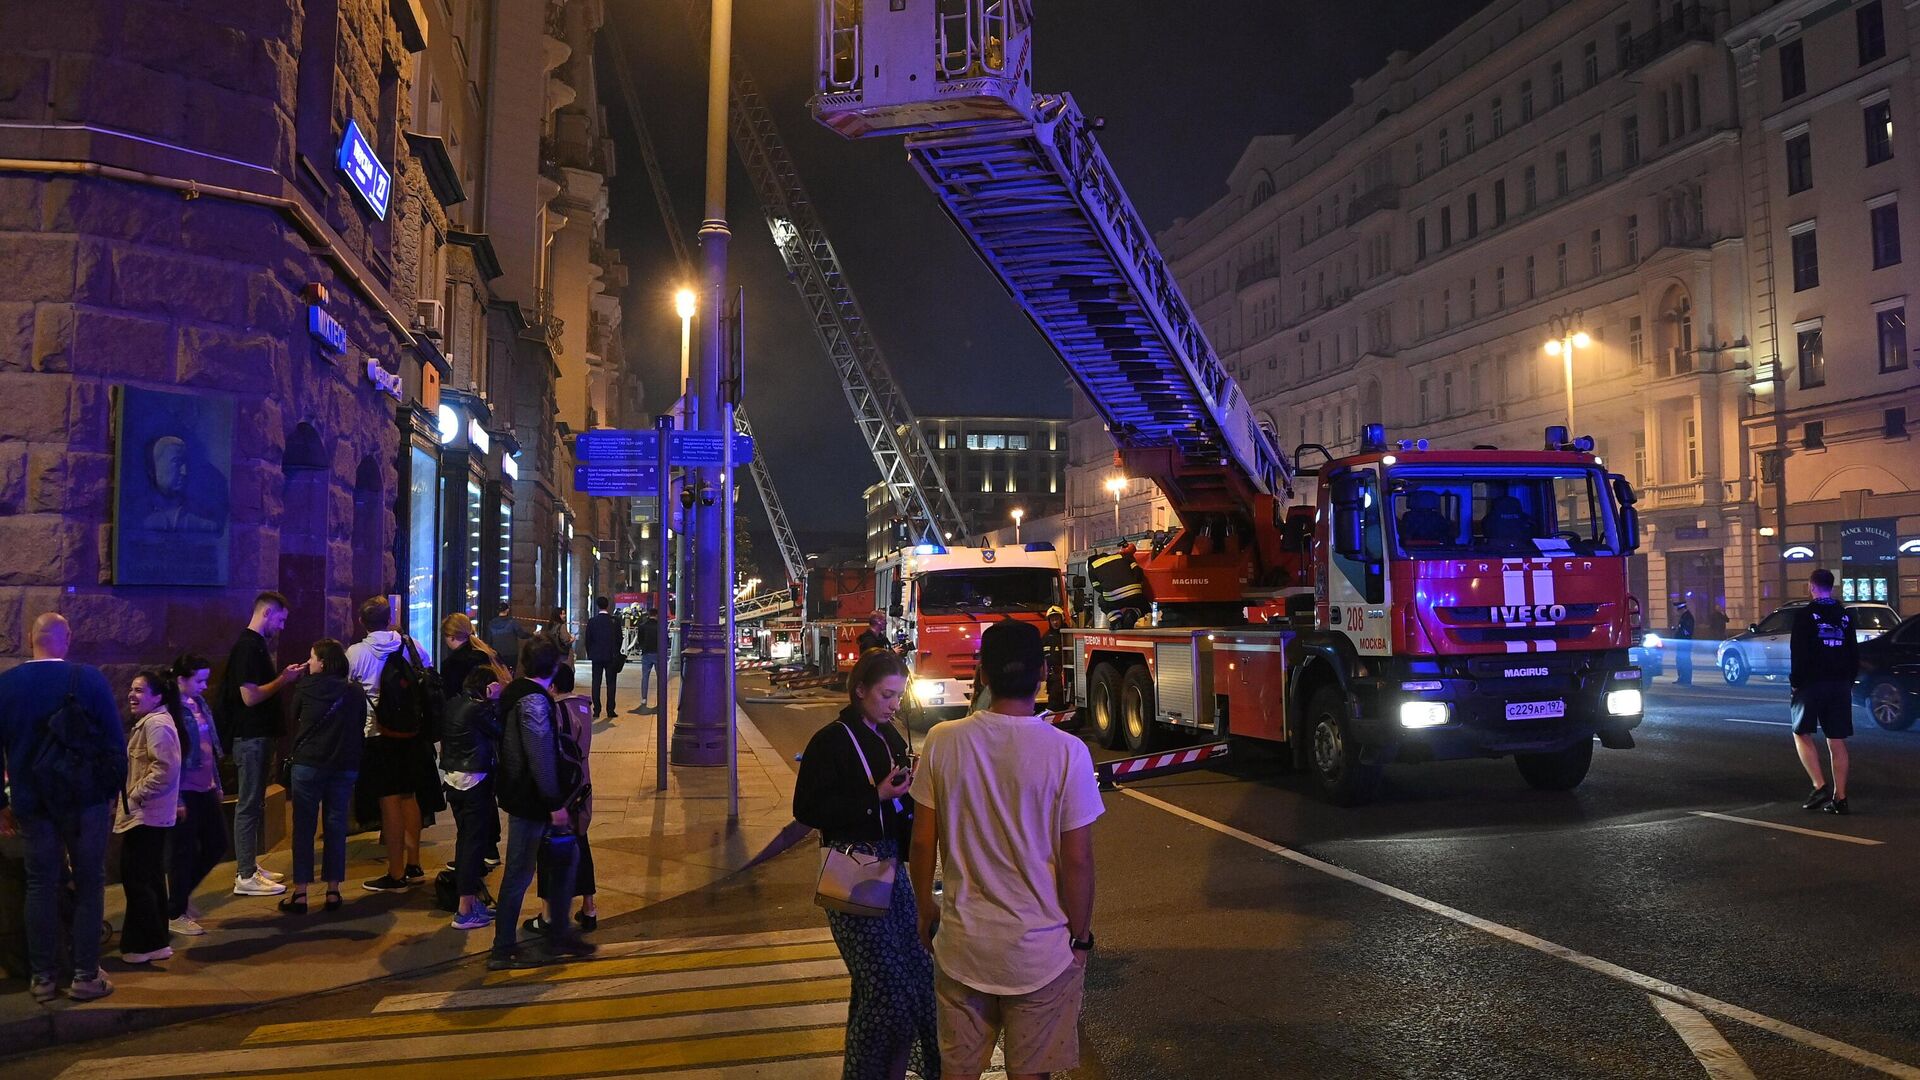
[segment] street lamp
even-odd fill
[[[1560,357],[1563,362],[1567,412],[1567,429],[1570,438],[1576,434],[1574,414],[1573,363],[1575,350],[1592,346],[1592,339],[1586,331],[1579,329],[1583,313],[1580,308],[1554,315],[1550,319],[1551,338],[1544,344],[1547,355]]]
[[[681,353],[680,386],[683,395],[688,393],[688,381],[690,376],[691,321],[696,312],[696,294],[690,288],[681,288],[675,294],[675,310],[681,321]]]
[[[1117,539],[1121,534],[1121,497],[1127,486],[1127,480],[1120,476],[1114,476],[1105,481],[1105,489],[1114,496],[1114,526]]]
[[[1014,522],[1015,532],[1015,544],[1021,543],[1021,525],[1024,515],[1024,509],[1016,508],[1010,511]]]

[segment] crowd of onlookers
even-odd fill
[[[400,633],[388,597],[371,598],[358,607],[359,641],[321,640],[283,666],[274,657],[289,605],[278,592],[262,592],[214,682],[213,662],[192,653],[134,675],[121,710],[100,670],[68,659],[72,629],[58,613],[39,614],[31,626],[32,658],[0,676],[0,834],[25,838],[27,952],[34,998],[98,999],[114,989],[99,967],[109,837],[119,834],[119,874],[127,908],[119,936],[120,959],[135,965],[170,959],[174,938],[206,935],[194,894],[233,847],[236,897],[272,897],[289,918],[309,915],[316,872],[326,912],[346,904],[347,841],[358,825],[379,828],[386,866],[360,890],[398,893],[426,883],[420,848],[423,824],[450,812],[456,832],[454,860],[434,880],[437,899],[460,931],[494,927],[490,967],[527,967],[594,951],[579,935],[597,925],[592,853],[586,836],[593,809],[589,754],[593,720],[614,711],[610,678],[605,713],[574,685],[573,640],[561,615],[531,633],[502,611],[483,637],[464,612],[444,619],[438,668],[430,646]],[[283,785],[291,808],[291,876],[261,866],[268,787]],[[590,649],[622,636],[603,599],[586,632]],[[231,834],[223,810],[222,762],[229,763],[236,787]],[[521,923],[524,893],[535,882],[544,907]],[[487,891],[485,875],[505,862],[497,899]]]

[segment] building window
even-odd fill
[[[1451,208],[1444,206],[1440,209],[1439,218],[1439,245],[1442,250],[1450,247],[1452,239],[1451,214]]]
[[[297,93],[296,128],[297,148],[305,168],[297,171],[296,176],[308,193],[327,196],[330,192],[337,138],[334,133],[334,90],[336,73],[339,14],[337,0],[315,0],[303,5],[302,48],[298,59],[296,77]]]
[[[1893,155],[1893,129],[1890,100],[1884,99],[1864,107],[1863,116],[1867,165],[1871,166],[1891,159]]]
[[[1621,70],[1626,69],[1631,61],[1632,53],[1632,26],[1630,22],[1623,21],[1615,24],[1616,62],[1616,69]]]
[[[1824,421],[1810,421],[1804,425],[1803,430],[1802,447],[1807,450],[1825,450],[1824,435]]]
[[[1886,53],[1886,42],[1883,11],[1880,0],[1874,0],[1855,9],[1859,64],[1863,66],[1883,58]]]
[[[1556,287],[1563,289],[1567,287],[1569,279],[1568,262],[1568,245],[1564,242],[1557,244],[1556,253]]]
[[[1427,223],[1425,219],[1421,218],[1416,221],[1416,260],[1425,260],[1428,254]]]
[[[1506,304],[1505,293],[1505,286],[1506,276],[1504,267],[1496,267],[1494,271],[1494,301],[1496,310],[1503,310]]]
[[[1697,417],[1690,414],[1683,419],[1682,430],[1685,475],[1688,480],[1696,479],[1702,475],[1700,455],[1699,426]]]
[[[1633,474],[1633,482],[1636,487],[1644,487],[1648,481],[1646,437],[1644,431],[1634,435]]]
[[[1658,144],[1663,146],[1667,144],[1674,136],[1669,108],[1669,95],[1664,89],[1657,94],[1658,138]]]
[[[1879,369],[1882,374],[1904,370],[1908,367],[1907,348],[1907,332],[1903,304],[1876,311],[1876,322],[1879,351]]]
[[[1418,381],[1418,404],[1419,416],[1423,422],[1433,418],[1431,407],[1431,379],[1423,378]]]
[[[1531,211],[1537,207],[1537,170],[1533,165],[1527,165],[1523,172],[1523,210]]]
[[[1520,84],[1519,95],[1519,114],[1520,122],[1524,123],[1530,121],[1534,116],[1533,99],[1533,85],[1531,80],[1525,80]]]
[[[1463,153],[1470,154],[1475,150],[1477,143],[1475,117],[1469,113],[1463,120],[1463,138],[1464,146]]]
[[[1584,89],[1593,89],[1599,82],[1599,69],[1597,49],[1597,42],[1587,42],[1583,48],[1583,63]]]
[[[1787,187],[1788,194],[1796,194],[1810,189],[1813,181],[1810,134],[1804,130],[1785,140]]]
[[[1504,178],[1495,180],[1493,187],[1494,224],[1497,227],[1505,223],[1507,215],[1506,194],[1506,186]]]
[[[1598,183],[1602,178],[1604,167],[1602,136],[1597,132],[1589,136],[1588,149],[1589,183]]]
[[[1626,219],[1625,238],[1626,258],[1629,265],[1636,265],[1639,260],[1639,235],[1637,215],[1629,214]]]
[[[1503,103],[1501,97],[1494,97],[1490,103],[1490,114],[1491,136],[1496,139],[1504,135]]]
[[[1442,416],[1452,416],[1454,412],[1454,374],[1450,371],[1443,373],[1441,383],[1441,400]]]
[[[1900,264],[1901,254],[1897,203],[1890,202],[1870,208],[1870,230],[1874,268],[1878,269]]]
[[[1590,272],[1591,276],[1597,276],[1602,272],[1603,264],[1603,255],[1601,233],[1600,229],[1591,230],[1589,251],[1590,255]]]
[[[1816,287],[1819,283],[1819,276],[1816,229],[1809,223],[1806,227],[1790,231],[1793,283],[1796,292]]]
[[[1555,166],[1556,196],[1565,196],[1569,189],[1569,168],[1567,152],[1563,149],[1555,153]]]
[[[1640,316],[1630,316],[1628,320],[1628,347],[1630,359],[1636,368],[1644,364],[1644,336],[1642,320]]]
[[[1439,159],[1439,165],[1443,168],[1450,163],[1450,142],[1448,129],[1443,127],[1438,130],[1437,140]]]
[[[1698,74],[1689,74],[1687,86],[1687,118],[1689,131],[1697,131],[1702,125],[1701,83]]]
[[[1806,83],[1803,41],[1796,39],[1781,46],[1779,50],[1781,93],[1783,101],[1789,100],[1806,92]]]
[[[1477,318],[1477,277],[1469,279],[1467,294],[1467,317],[1470,321]]]
[[[1630,115],[1622,118],[1622,168],[1636,167],[1640,160],[1640,150],[1638,130],[1638,119],[1636,115]]]
[[[1477,193],[1470,193],[1466,197],[1466,235],[1470,239],[1476,236],[1479,228],[1477,205]]]
[[[1451,289],[1444,289],[1442,297],[1442,330],[1452,327]]]
[[[1530,300],[1536,296],[1535,256],[1529,255],[1525,257],[1524,270],[1524,283],[1526,298]]]
[[[1413,169],[1416,180],[1424,178],[1425,173],[1424,160],[1424,143],[1416,142],[1413,148]]]
[[[1896,439],[1905,438],[1907,431],[1907,411],[1905,407],[1887,408],[1883,414],[1883,437],[1890,439]]]
[[[1557,61],[1550,66],[1550,97],[1551,105],[1556,106],[1563,104],[1566,97],[1563,64]]]
[[[1819,324],[1796,330],[1800,389],[1808,389],[1823,386],[1825,382],[1824,356],[1822,330]]]

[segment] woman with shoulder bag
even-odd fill
[[[914,894],[907,872],[908,845],[912,834],[911,763],[908,744],[892,723],[906,692],[909,673],[904,661],[888,650],[867,651],[848,676],[850,705],[811,738],[802,759],[793,802],[795,819],[821,832],[823,862],[820,902],[852,982],[843,1080],[901,1080],[909,1068],[928,1080],[937,1080],[940,1070],[932,959],[919,942]],[[890,875],[890,896],[883,896]]]
[[[184,813],[168,837],[169,927],[173,934],[198,937],[205,933],[192,902],[192,893],[224,858],[228,845],[218,766],[223,750],[205,694],[212,662],[196,654],[182,654],[171,667],[181,697],[182,713],[187,722],[183,740],[179,799]]]

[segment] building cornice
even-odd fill
[[[1804,24],[1816,15],[1824,15],[1828,9],[1842,10],[1849,6],[1847,0],[1788,0],[1765,10],[1727,30],[1721,37],[1722,43],[1737,53],[1744,46],[1755,51],[1766,44],[1778,43],[1797,35]]]

